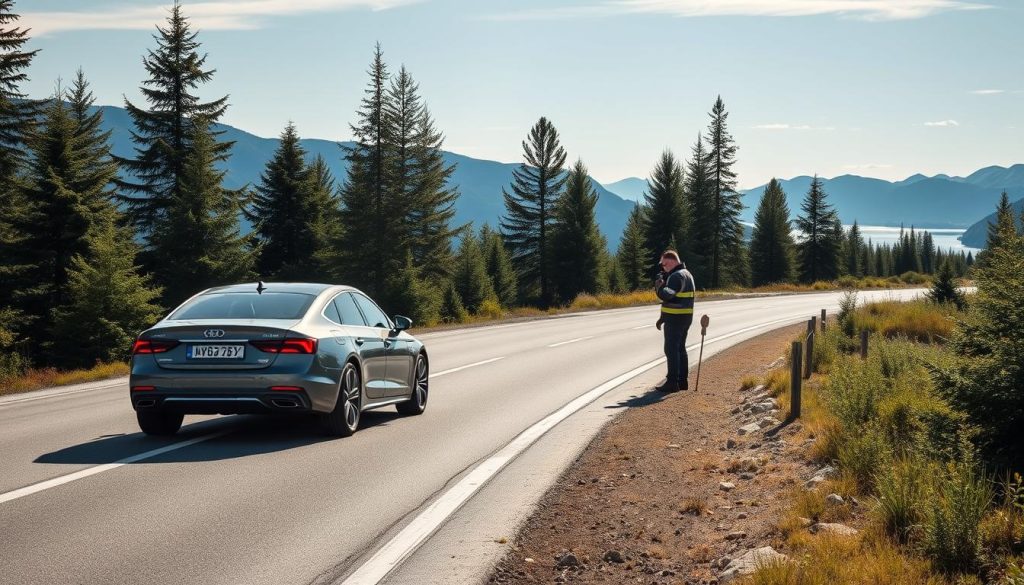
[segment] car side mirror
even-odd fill
[[[400,315],[394,315],[395,331],[403,331],[411,328],[413,324],[412,320],[410,318]]]

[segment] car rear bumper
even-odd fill
[[[337,396],[339,382],[331,378],[316,375],[274,374],[265,373],[253,374],[213,374],[206,372],[134,371],[129,378],[131,404],[136,411],[158,409],[189,414],[242,414],[323,412],[333,409]],[[289,388],[285,390],[274,390],[275,386]]]
[[[228,395],[223,393],[213,394],[191,393],[186,394],[154,390],[150,391],[132,392],[131,398],[133,407],[136,411],[157,410],[187,414],[259,414],[282,413],[307,413],[312,410],[310,400],[305,391],[271,391],[256,393],[240,393]]]

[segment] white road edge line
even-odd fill
[[[481,463],[419,514],[397,534],[343,581],[340,585],[376,585],[394,570],[429,538],[439,527],[471,497],[513,459],[519,455],[550,429],[602,395],[635,377],[665,362],[663,356],[620,375],[583,394],[527,429],[505,446]],[[763,323],[705,341],[712,343],[751,331],[780,323],[802,321],[804,317],[794,317]],[[696,344],[686,348],[690,350],[700,346]]]
[[[17,397],[0,401],[0,407],[50,398],[60,397],[101,390],[115,388],[126,384],[127,380],[125,380],[110,384],[99,386],[95,386],[87,388],[47,394],[39,396]]]
[[[464,370],[470,368],[494,362],[505,358],[502,356],[462,366],[430,374],[431,379]]]
[[[226,430],[198,437],[128,457],[112,463],[95,466],[8,492],[0,494],[0,504],[33,494],[126,465],[154,457],[169,452],[228,434],[231,430]]]
[[[593,338],[595,336],[586,336],[569,340],[548,345],[547,347],[552,348],[561,346],[581,341]]]
[[[649,324],[645,324],[640,326],[631,328],[633,330],[637,330],[651,327],[653,325]]]

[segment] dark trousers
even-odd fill
[[[664,342],[664,351],[667,361],[667,373],[666,384],[676,383],[682,388],[687,386],[688,370],[688,360],[686,350],[686,337],[693,320],[692,315],[684,316],[666,316],[663,326]]]

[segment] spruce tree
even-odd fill
[[[645,246],[644,231],[646,208],[641,204],[637,204],[631,211],[622,235],[617,253],[617,260],[622,272],[623,282],[623,288],[627,291],[634,291],[646,287],[650,281],[648,276],[650,268],[648,264],[651,253]]]
[[[930,232],[925,231],[921,239],[921,259],[923,272],[929,274],[933,274],[937,272],[939,266],[935,261],[936,249],[933,237]]]
[[[512,192],[502,190],[507,213],[501,220],[500,227],[516,267],[522,298],[535,297],[541,308],[548,308],[554,300],[552,281],[553,262],[550,238],[554,219],[554,207],[561,195],[567,179],[564,169],[566,154],[560,143],[557,130],[547,118],[541,117],[529,132],[528,139],[523,141],[524,161],[513,173]]]
[[[54,353],[61,356],[60,366],[71,368],[91,367],[97,362],[110,362],[127,359],[132,340],[141,332],[161,318],[161,309],[155,302],[161,291],[153,287],[148,276],[142,276],[134,262],[137,249],[130,229],[116,227],[112,221],[107,221],[92,233],[87,255],[75,255],[69,271],[68,302],[53,311],[54,330]]]
[[[251,236],[240,235],[239,218],[245,195],[242,190],[227,190],[222,183],[225,172],[214,167],[224,157],[205,118],[192,119],[188,140],[191,149],[184,161],[177,191],[166,203],[166,209],[153,228],[151,240],[154,249],[161,252],[160,270],[156,274],[157,282],[164,290],[163,300],[167,306],[175,306],[196,292],[208,287],[236,283],[251,278],[254,267],[254,254],[251,250]]]
[[[449,282],[444,290],[440,311],[440,315],[443,322],[448,323],[458,323],[466,321],[469,316],[462,302],[454,283]]]
[[[509,253],[500,234],[493,230],[485,223],[480,232],[480,240],[483,251],[486,270],[491,279],[492,285],[498,301],[502,306],[507,308],[517,305],[517,285],[516,276]]]
[[[691,153],[691,157],[687,165],[684,187],[685,196],[691,210],[692,220],[690,250],[691,261],[687,261],[688,270],[693,274],[698,287],[705,287],[710,279],[711,270],[710,265],[711,256],[709,251],[714,238],[714,186],[710,175],[708,154],[705,148],[702,136],[698,133],[697,139]]]
[[[213,78],[214,70],[204,68],[207,56],[198,52],[200,44],[179,4],[175,2],[165,27],[158,27],[154,37],[157,47],[148,51],[142,62],[149,76],[140,90],[148,103],[148,110],[138,107],[126,99],[125,104],[136,128],[131,132],[136,155],[132,158],[117,158],[118,162],[129,175],[120,184],[129,216],[139,229],[149,248],[153,247],[152,237],[158,221],[169,212],[168,207],[188,196],[182,193],[186,161],[193,149],[191,138],[195,133],[192,127],[194,120],[201,118],[212,125],[222,116],[227,107],[227,96],[208,102],[201,102],[195,90]],[[211,138],[208,148],[213,159],[224,160],[234,143],[216,140],[222,132],[205,131]],[[164,259],[167,251],[151,249],[151,257]]]
[[[603,289],[607,281],[604,263],[607,245],[597,226],[595,212],[598,196],[582,160],[578,160],[569,171],[565,192],[555,207],[555,221],[552,237],[555,266],[555,282],[558,298],[564,303],[570,303],[581,293],[595,294]]]
[[[388,276],[386,283],[390,294],[386,297],[387,301],[381,305],[389,314],[402,314],[412,319],[414,323],[430,326],[439,321],[442,299],[434,283],[430,282],[423,276],[421,268],[414,263],[411,252],[407,252],[405,262],[401,268]]]
[[[858,278],[865,276],[865,267],[862,262],[863,258],[862,249],[865,247],[856,218],[846,236],[845,261],[847,274],[853,277]]]
[[[0,310],[10,318],[12,336],[22,321],[16,309],[12,308],[17,291],[30,284],[24,281],[29,266],[27,259],[19,257],[19,251],[23,250],[25,237],[13,224],[27,212],[22,179],[25,169],[26,138],[31,134],[40,103],[29,99],[21,90],[21,84],[29,79],[26,72],[38,50],[26,51],[23,46],[29,41],[28,30],[17,27],[18,14],[13,13],[13,0],[0,0],[0,211],[0,284]]]
[[[645,195],[644,234],[644,245],[648,253],[645,270],[646,276],[652,277],[660,270],[659,265],[662,252],[671,247],[682,246],[684,249],[677,249],[682,260],[686,262],[689,256],[688,236],[691,223],[690,208],[684,194],[684,170],[671,151],[666,148],[656,164],[648,180],[649,190]]]
[[[743,209],[741,196],[736,190],[736,173],[732,170],[737,149],[727,127],[727,114],[723,101],[719,95],[709,115],[711,119],[707,132],[707,165],[711,194],[708,218],[698,218],[697,222],[708,221],[711,229],[710,240],[707,250],[709,271],[708,288],[719,288],[733,284],[741,284],[745,281],[748,267],[745,263],[746,256],[743,252],[743,228],[738,217]]]
[[[800,279],[808,284],[820,280],[830,280],[836,278],[839,272],[839,245],[841,234],[836,234],[836,225],[838,221],[838,215],[831,205],[826,201],[827,197],[820,179],[815,175],[801,208],[803,214],[796,219],[796,226],[803,234],[797,245],[798,264]]]
[[[936,303],[954,303],[958,309],[963,309],[965,302],[962,294],[957,288],[954,278],[954,272],[949,260],[945,260],[939,268],[932,286],[927,296],[930,300]]]
[[[1003,191],[999,202],[996,209],[996,214],[995,223],[989,223],[988,228],[985,250],[991,250],[997,248],[1013,240],[1017,235],[1017,229],[1013,210],[1009,200],[1007,192]]]
[[[315,215],[309,233],[314,235],[312,245],[316,250],[309,261],[310,278],[317,281],[328,280],[333,271],[332,264],[337,255],[333,245],[339,238],[343,227],[341,221],[338,194],[334,177],[325,159],[319,153],[308,167],[307,180],[311,207],[324,211]]]
[[[69,271],[74,257],[87,255],[89,237],[99,224],[113,220],[115,211],[110,200],[109,187],[116,174],[116,168],[110,160],[107,136],[99,131],[99,120],[87,116],[80,120],[65,100],[68,96],[59,89],[46,108],[39,132],[31,139],[32,157],[26,187],[27,213],[16,218],[15,225],[24,236],[19,256],[26,259],[31,267],[26,276],[29,282],[21,291],[22,299],[20,304],[34,324],[37,345],[46,347],[51,339],[49,335],[51,310],[68,302]],[[82,100],[88,101],[88,88],[80,77],[73,98],[82,107]]]
[[[793,278],[794,268],[794,244],[790,219],[790,214],[783,189],[777,179],[773,177],[765,189],[756,213],[750,252],[752,283],[755,287],[774,283],[787,282]]]
[[[333,211],[334,201],[330,191],[332,180],[323,162],[317,177],[306,161],[306,154],[293,124],[289,123],[283,132],[273,158],[267,163],[247,214],[253,222],[260,246],[257,268],[260,278],[290,281],[319,281],[324,279],[323,261],[325,249],[329,246],[327,226]]]
[[[455,272],[452,280],[465,309],[471,313],[477,313],[485,300],[494,300],[496,297],[490,277],[487,273],[486,266],[479,242],[471,230],[467,230],[462,238],[456,260]]]

